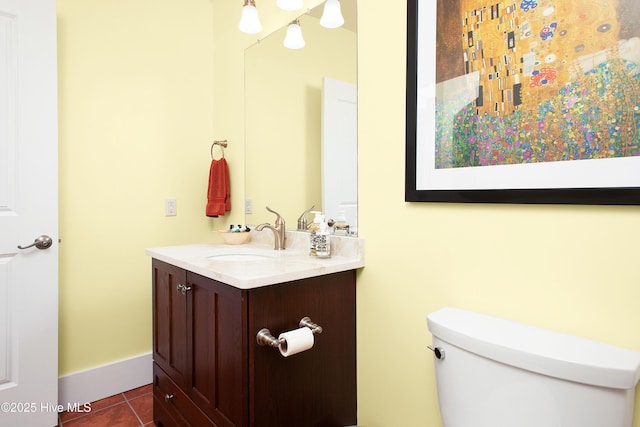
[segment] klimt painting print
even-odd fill
[[[483,0],[408,0],[406,201],[540,203],[599,204],[640,204],[640,4],[635,0],[529,0],[494,2]]]

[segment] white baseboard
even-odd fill
[[[141,355],[59,377],[58,384],[58,402],[65,408],[75,404],[81,405],[133,389],[153,382],[152,363],[152,357],[151,353]]]

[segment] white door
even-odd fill
[[[0,0],[0,426],[43,427],[56,425],[58,350],[58,238],[57,105],[56,16],[55,0]],[[52,238],[52,246],[47,249],[17,249],[33,243],[41,234]]]
[[[344,212],[352,231],[357,231],[357,85],[329,78],[325,78],[323,84],[322,131],[322,173],[323,209],[327,219],[336,219],[340,210]]]

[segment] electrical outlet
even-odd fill
[[[252,214],[252,199],[245,199],[245,214]]]
[[[169,198],[165,199],[165,216],[177,216],[177,200],[174,198]]]

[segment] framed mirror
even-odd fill
[[[254,225],[275,220],[273,214],[266,211],[265,205],[280,213],[286,220],[288,229],[296,229],[298,216],[315,204],[315,209],[326,213],[327,218],[336,219],[340,210],[344,212],[353,233],[357,233],[357,88],[356,0],[342,0],[341,5],[345,23],[341,28],[327,29],[319,24],[324,4],[300,16],[299,20],[305,44],[302,49],[288,49],[283,46],[288,24],[245,50],[245,196],[251,207],[251,213],[246,213],[245,222]],[[313,216],[309,213],[306,220],[311,223]],[[352,188],[347,194],[340,193],[347,188]]]

